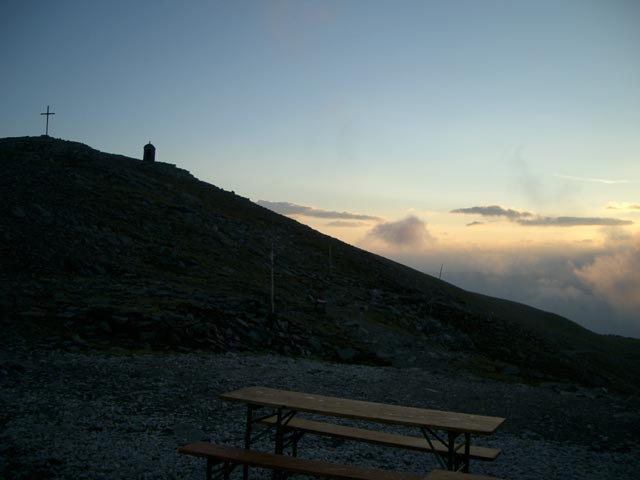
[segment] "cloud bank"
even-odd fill
[[[612,218],[600,217],[571,217],[567,216],[553,217],[537,215],[530,212],[504,208],[497,205],[479,206],[455,209],[449,213],[462,214],[473,214],[488,217],[504,218],[510,221],[523,226],[550,226],[561,227],[584,226],[620,226],[633,224],[633,221]],[[468,226],[479,224],[479,222],[474,222]]]
[[[359,220],[362,221],[383,221],[380,217],[344,212],[330,211],[296,204],[288,202],[272,202],[264,200],[258,200],[257,204],[283,215],[299,215],[327,219]]]
[[[444,264],[442,279],[467,290],[518,302],[561,315],[595,332],[640,337],[640,241],[632,249],[628,239],[613,247],[592,247],[577,248],[570,243],[536,248],[527,247],[495,250],[490,248],[467,248],[453,249],[441,242],[419,252],[411,250],[388,252],[380,252],[397,261],[437,277],[441,265]]]
[[[575,270],[576,277],[590,288],[594,294],[603,299],[621,313],[628,315],[640,315],[640,235],[637,238],[628,242],[623,242],[615,248],[611,252],[597,256],[588,264]]]

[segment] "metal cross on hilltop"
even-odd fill
[[[46,115],[46,131],[45,135],[48,136],[48,130],[49,116],[51,115],[55,115],[55,113],[49,111],[49,105],[47,105],[47,109],[46,113],[39,113],[42,115]]]

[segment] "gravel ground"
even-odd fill
[[[0,478],[38,479],[43,478],[100,478],[119,479],[204,478],[204,461],[177,455],[177,446],[200,439],[241,446],[244,424],[244,407],[218,400],[218,394],[250,385],[258,385],[397,404],[502,416],[508,419],[495,435],[475,438],[474,444],[502,448],[503,454],[493,463],[473,462],[471,471],[503,478],[520,479],[637,479],[640,468],[640,401],[636,398],[613,395],[603,391],[585,390],[568,385],[531,386],[479,378],[439,365],[430,370],[344,365],[269,355],[213,354],[196,353],[119,355],[91,352],[79,353],[11,347],[0,351]],[[438,466],[431,455],[309,436],[301,442],[299,456],[423,473]],[[267,478],[265,472],[256,471],[255,478]],[[257,446],[269,449],[267,442]]]

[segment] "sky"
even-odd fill
[[[51,106],[50,136],[83,142],[99,150],[141,158],[143,145],[150,141],[157,147],[157,160],[179,165],[205,181],[247,197],[332,236],[434,275],[469,290],[523,302],[567,317],[599,333],[640,336],[640,2],[636,0],[460,0],[440,1],[418,0],[108,1],[6,1],[0,5],[0,137],[44,134],[46,105]]]

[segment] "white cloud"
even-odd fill
[[[424,221],[415,216],[411,215],[404,219],[390,222],[380,223],[371,229],[361,243],[364,245],[369,245],[381,242],[388,247],[420,249],[435,242],[434,238],[429,232]]]

